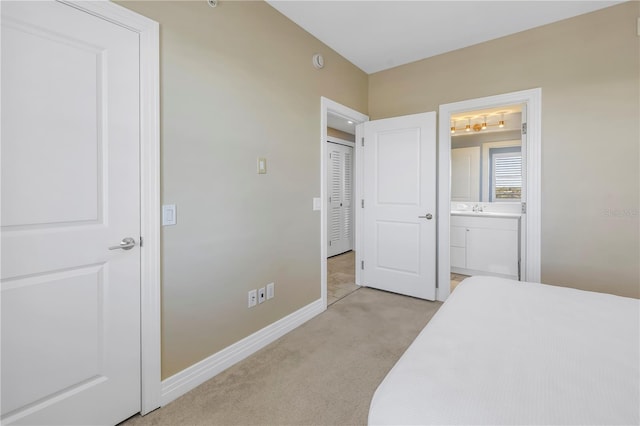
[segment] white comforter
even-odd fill
[[[489,277],[472,277],[461,283],[381,383],[372,400],[369,415],[369,424],[603,424],[640,424],[640,300],[611,295]]]

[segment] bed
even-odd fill
[[[461,283],[384,379],[373,396],[369,412],[369,424],[510,424],[607,424],[640,424],[640,300],[541,284],[526,283],[493,277],[471,277]]]

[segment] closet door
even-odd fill
[[[353,147],[328,142],[328,208],[328,256],[333,256],[353,249],[353,151]]]

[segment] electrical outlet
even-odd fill
[[[265,297],[266,293],[265,291],[265,287],[261,287],[263,288],[258,289],[258,303],[262,303],[266,300]]]
[[[266,293],[267,300],[274,298],[274,283],[270,283],[266,286],[267,294]]]
[[[250,290],[248,293],[248,307],[250,308],[256,306],[257,302],[257,290],[253,289],[255,290]]]

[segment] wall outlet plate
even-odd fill
[[[257,170],[258,174],[266,174],[267,172],[267,162],[266,158],[262,157],[259,157],[257,160]]]
[[[162,225],[167,226],[176,225],[177,221],[177,212],[175,204],[168,204],[162,206]]]
[[[258,289],[258,303],[263,303],[266,299],[266,292],[265,287],[261,287],[263,288]]]
[[[255,290],[250,290],[248,293],[248,307],[250,308],[256,306],[257,302],[257,290],[253,289]]]
[[[270,283],[266,286],[267,296],[266,294],[267,300],[274,298],[274,283]]]

